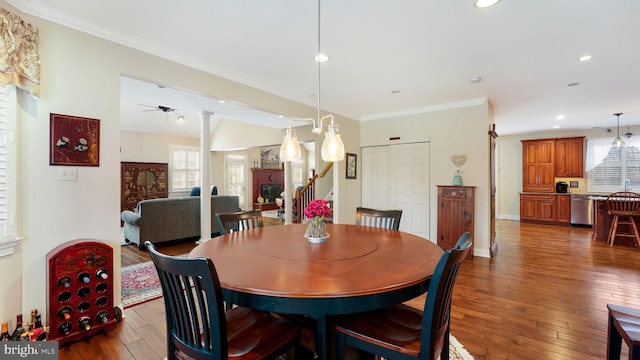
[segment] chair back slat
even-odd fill
[[[167,350],[170,358],[174,358],[177,350],[194,359],[227,359],[228,351],[226,321],[221,288],[216,270],[212,261],[207,258],[185,258],[168,256],[158,252],[152,243],[146,242],[147,248],[158,273],[163,293],[167,320]]]
[[[264,223],[261,210],[253,210],[229,213],[216,213],[215,216],[219,229],[222,229],[224,234],[256,228],[264,226]]]
[[[395,230],[399,230],[401,215],[402,217],[402,210],[380,210],[361,207],[356,208],[356,225],[384,228]]]
[[[612,215],[627,215],[631,216],[640,215],[640,194],[638,193],[626,191],[612,193],[608,196],[606,202],[608,213]]]
[[[467,232],[461,235],[455,247],[445,252],[437,264],[430,282],[425,303],[422,327],[423,331],[421,338],[421,349],[429,349],[429,351],[422,351],[421,359],[428,359],[434,354],[440,354],[444,343],[445,337],[449,335],[450,310],[451,306],[454,285],[460,266],[470,250],[472,242],[471,235]]]

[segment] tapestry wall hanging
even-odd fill
[[[99,140],[100,124],[98,119],[94,119],[50,113],[50,165],[85,166],[99,166]]]

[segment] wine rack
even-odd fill
[[[47,288],[49,293],[47,299],[49,334],[49,339],[59,341],[60,346],[69,341],[75,341],[92,335],[100,331],[109,331],[114,329],[116,325],[113,300],[113,248],[99,241],[87,240],[74,240],[60,245],[47,254],[47,277],[48,281]]]

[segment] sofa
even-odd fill
[[[145,240],[155,243],[200,236],[200,197],[188,197],[186,198],[160,198],[140,201],[137,205],[135,211],[126,210],[121,213],[121,219],[124,223],[124,241],[136,243],[139,249],[144,249]],[[220,231],[214,217],[214,213],[225,212],[235,212],[240,211],[238,196],[224,195],[211,196],[211,237],[218,235]]]

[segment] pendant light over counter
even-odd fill
[[[612,144],[613,147],[621,148],[625,146],[625,144],[621,137],[620,136],[620,131],[619,116],[623,114],[624,113],[615,113],[617,114],[612,114],[617,117],[617,136],[613,143]]]

